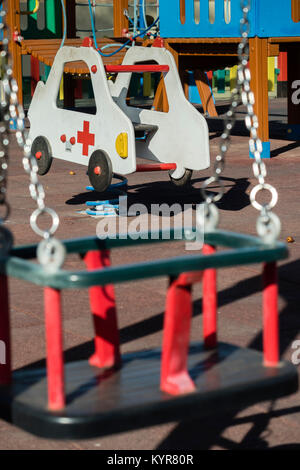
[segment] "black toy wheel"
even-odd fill
[[[53,158],[51,149],[50,145],[48,141],[45,137],[40,136],[35,138],[32,145],[31,150],[32,155],[36,158],[38,167],[38,175],[45,175],[49,170],[51,166]]]
[[[113,172],[112,171],[112,165],[110,160],[108,156],[104,152],[100,150],[96,150],[91,156],[89,160],[88,169],[88,174],[90,182],[96,192],[104,192],[109,186],[111,184]]]
[[[193,171],[189,169],[185,169],[185,173],[184,174],[181,178],[177,179],[173,178],[171,172],[169,172],[169,176],[173,184],[180,187],[187,185],[190,181],[192,176]]]

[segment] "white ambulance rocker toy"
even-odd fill
[[[141,170],[137,164],[137,156],[164,164],[160,168],[172,169],[169,173],[172,181],[178,185],[184,185],[190,178],[193,170],[203,170],[210,166],[208,126],[205,119],[185,98],[175,62],[171,53],[164,48],[154,47],[132,47],[127,51],[122,65],[104,65],[99,53],[86,41],[87,47],[63,47],[57,53],[46,84],[38,82],[29,110],[30,130],[29,137],[32,142],[32,153],[37,159],[39,174],[45,174],[49,171],[53,157],[88,166],[88,173],[91,184],[97,192],[104,192],[111,183],[113,173],[125,175]],[[84,61],[89,69],[95,98],[96,114],[92,115],[72,110],[58,108],[56,103],[65,63],[73,61]],[[168,113],[128,106],[126,100],[132,72],[163,72],[169,107]],[[107,80],[106,72],[118,72],[115,83]],[[146,139],[136,140],[134,131],[143,131]]]

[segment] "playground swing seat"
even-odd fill
[[[24,138],[24,129],[20,127],[18,141],[24,149],[24,168],[30,175],[32,196],[37,202],[38,207],[33,213],[30,220],[33,230],[45,239],[38,245],[11,248],[11,236],[7,229],[0,227],[1,269],[0,296],[0,337],[6,343],[6,364],[0,364],[0,416],[18,426],[37,435],[50,438],[85,438],[125,431],[170,421],[206,416],[271,399],[276,399],[295,392],[298,386],[297,369],[290,363],[279,359],[276,262],[288,256],[286,245],[276,240],[280,230],[280,221],[271,211],[277,200],[276,190],[262,181],[251,192],[251,203],[262,211],[257,225],[259,238],[217,229],[218,212],[214,203],[220,199],[220,193],[213,197],[206,190],[210,182],[219,182],[236,104],[234,100],[226,127],[229,132],[223,134],[215,168],[215,175],[204,183],[202,190],[205,198],[205,211],[202,217],[198,214],[198,230],[204,230],[203,253],[114,267],[110,265],[110,249],[162,242],[167,238],[160,231],[155,239],[150,238],[135,240],[120,237],[104,240],[89,238],[60,242],[52,236],[59,223],[56,212],[45,206],[42,188],[37,178],[37,164]],[[263,353],[217,341],[217,304],[216,269],[263,262]],[[164,323],[162,348],[121,354],[120,349],[113,284],[161,276],[169,276]],[[11,371],[10,336],[7,275],[44,287],[46,346],[47,359],[46,368]],[[73,288],[88,288],[95,329],[95,351],[90,359],[63,364],[61,290]],[[191,287],[203,279],[203,343],[189,344],[189,338],[192,309]],[[78,253],[86,262],[87,270],[70,272],[62,269],[65,253]],[[259,207],[255,197],[262,188],[270,190],[273,197],[268,205]],[[197,232],[183,230],[171,232],[171,240],[186,239],[190,242],[196,238]],[[52,217],[52,226],[48,231],[38,228],[37,217],[46,212]],[[243,92],[251,95],[245,56],[241,62]],[[8,112],[20,112],[15,93],[10,93],[11,105]],[[257,149],[255,172],[259,167],[265,178],[266,172]],[[217,252],[219,245],[228,249]],[[33,262],[36,256],[39,263]]]
[[[276,399],[294,392],[297,388],[297,371],[289,362],[279,362],[278,343],[276,261],[287,257],[287,247],[280,242],[270,246],[253,237],[217,230],[206,234],[203,255],[185,256],[115,267],[110,266],[110,249],[150,242],[145,240],[100,240],[96,238],[63,241],[67,253],[80,253],[87,266],[87,271],[68,272],[61,269],[51,272],[30,260],[35,257],[37,245],[14,248],[8,258],[2,262],[2,274],[1,304],[7,306],[6,274],[44,287],[47,369],[18,370],[11,375],[9,359],[0,376],[0,415],[16,425],[39,436],[51,438],[87,438],[125,431],[170,421],[208,415],[270,399]],[[264,262],[263,274],[264,286],[263,300],[264,336],[264,353],[224,343],[217,343],[217,313],[216,268]],[[157,276],[170,276],[164,322],[162,350],[157,349],[120,354],[115,300],[112,283],[119,283],[150,278]],[[95,334],[95,352],[90,359],[63,364],[62,334],[61,290],[71,288],[89,288],[91,309],[94,318]],[[191,286],[202,279],[203,271],[203,325],[204,343],[188,344],[192,311]],[[9,344],[8,308],[2,307],[0,330],[7,345]],[[218,244],[232,249],[215,252]],[[163,242],[163,233],[159,233],[158,242]]]

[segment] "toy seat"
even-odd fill
[[[163,232],[159,233],[156,240],[107,239],[88,238],[64,242],[67,252],[81,254],[87,266],[87,271],[68,272],[62,269],[53,273],[30,261],[35,256],[36,246],[15,248],[4,264],[4,273],[45,287],[45,314],[47,346],[47,369],[21,370],[11,374],[9,357],[6,365],[0,367],[0,416],[37,435],[50,438],[88,438],[192,417],[209,415],[238,406],[245,406],[269,399],[275,399],[297,391],[297,369],[289,362],[279,362],[278,341],[276,261],[287,257],[287,250],[284,244],[265,245],[257,238],[221,231],[206,233],[203,254],[185,256],[114,267],[110,265],[109,249],[165,240]],[[216,268],[264,262],[263,275],[264,283],[263,304],[264,334],[264,354],[217,341],[217,319]],[[167,296],[162,348],[120,355],[115,299],[112,284],[167,275],[170,280]],[[95,352],[89,360],[63,364],[60,289],[89,287],[90,301],[95,327]],[[203,343],[189,344],[190,324],[192,312],[191,286],[203,279]],[[9,338],[6,277],[3,273],[1,287],[2,314],[0,318],[0,334],[9,345]],[[215,252],[217,245],[232,249]],[[177,230],[170,235],[172,239],[179,238]]]
[[[135,132],[148,132],[146,133],[154,132],[158,130],[158,126],[149,124],[133,123],[133,125]]]

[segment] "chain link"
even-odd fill
[[[10,111],[10,104],[8,84],[9,77],[11,77],[12,72],[8,62],[8,38],[3,36],[3,49],[0,54],[1,60],[1,68],[2,90],[0,102],[0,204],[3,214],[1,217],[2,222],[6,221],[10,212],[10,207],[6,199],[7,189],[7,175],[9,159],[8,147],[9,145],[9,133]],[[5,27],[4,22],[5,12],[1,10],[0,15],[1,19],[0,28],[0,32],[4,33]]]
[[[230,108],[226,115],[223,133],[220,140],[219,151],[214,166],[214,172],[213,176],[207,179],[202,185],[201,191],[205,202],[207,213],[211,212],[207,208],[211,204],[220,201],[224,193],[224,186],[220,178],[225,166],[225,158],[230,145],[230,139],[232,130],[236,120],[236,109],[240,100],[247,109],[247,114],[245,118],[245,125],[250,132],[249,149],[254,156],[253,169],[253,173],[258,182],[251,192],[250,197],[251,203],[254,208],[261,211],[261,217],[264,221],[265,225],[272,224],[274,220],[269,215],[272,208],[276,205],[278,197],[276,189],[265,181],[267,174],[266,166],[262,160],[261,155],[263,150],[262,143],[258,135],[259,122],[254,110],[255,98],[250,86],[251,82],[251,74],[248,67],[249,55],[249,38],[250,28],[249,15],[251,7],[251,0],[241,0],[241,7],[243,15],[240,21],[240,27],[241,39],[238,49],[238,53],[239,63],[237,73],[237,81],[236,88],[232,91]],[[272,198],[270,204],[261,205],[256,200],[256,196],[261,191],[270,191]],[[220,188],[219,192],[213,195],[206,190],[211,183],[217,183]]]
[[[29,189],[31,197],[37,203],[37,208],[33,213],[30,220],[33,231],[47,240],[54,233],[58,226],[59,217],[54,210],[46,207],[45,202],[45,194],[44,189],[38,178],[38,166],[35,157],[31,155],[31,142],[28,138],[24,123],[25,117],[23,107],[18,101],[18,86],[16,81],[13,77],[13,73],[8,46],[9,44],[9,31],[6,22],[6,12],[3,8],[0,13],[2,20],[0,24],[0,30],[3,34],[3,48],[1,52],[2,68],[2,74],[3,96],[0,101],[1,116],[0,133],[0,205],[4,205],[6,209],[4,220],[8,217],[9,211],[9,206],[6,200],[6,192],[8,157],[9,133],[9,123],[12,118],[16,124],[16,139],[19,147],[23,149],[23,166],[30,179]],[[47,230],[42,230],[37,226],[36,221],[37,217],[48,213],[52,219],[51,229]],[[4,0],[0,0],[1,6]]]

